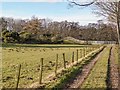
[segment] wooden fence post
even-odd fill
[[[72,54],[72,63],[74,63],[74,51]]]
[[[86,56],[88,53],[88,48],[86,46],[85,50],[86,48]]]
[[[83,58],[83,47],[81,50],[81,55]]]
[[[39,84],[43,83],[42,82],[42,78],[43,66],[43,58],[41,58],[40,63],[40,73],[39,80]]]
[[[57,76],[57,72],[58,60],[58,54],[56,55],[56,59],[55,70],[55,76]]]
[[[80,58],[82,58],[82,49],[80,49]]]
[[[85,46],[85,56],[87,53],[87,48]]]
[[[90,48],[90,52],[92,52],[93,51],[91,46]]]
[[[78,50],[77,48],[76,56],[76,60],[78,63]]]
[[[64,69],[66,69],[66,65],[65,58],[65,53],[63,53],[63,57]]]
[[[89,47],[87,47],[87,55],[89,52]]]
[[[85,58],[85,48],[83,48],[83,55]]]
[[[18,90],[19,83],[20,77],[21,65],[21,63],[18,67],[18,72],[17,77],[16,90]]]

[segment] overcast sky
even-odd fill
[[[24,0],[24,3],[23,0],[20,1],[22,2],[18,2],[14,0],[9,0],[9,3],[8,0],[4,0],[4,1],[0,3],[1,5],[2,3],[2,8],[0,4],[0,8],[2,9],[2,11],[0,15],[1,16],[7,17],[20,18],[24,19],[31,18],[33,15],[39,18],[48,18],[53,20],[54,21],[65,21],[63,20],[78,22],[83,25],[90,23],[92,23],[96,22],[102,18],[100,17],[96,17],[98,16],[94,14],[92,9],[94,8],[93,6],[87,7],[81,7],[75,6],[71,8],[68,4],[69,3],[64,1],[58,0],[39,0],[39,3],[38,0]]]

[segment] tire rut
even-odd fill
[[[109,61],[109,67],[108,71],[109,69],[108,74],[109,75],[108,78],[109,78],[108,81],[108,88],[111,89],[117,89],[118,87],[118,82],[119,84],[118,80],[119,76],[118,75],[118,66],[115,62],[115,55],[114,51],[115,47],[112,47],[110,56]]]
[[[78,71],[78,73],[75,78],[71,79],[63,88],[63,90],[65,90],[71,88],[80,88],[80,87],[87,77],[94,66],[98,60],[101,56],[101,55],[105,53],[103,53],[105,49],[105,48],[93,59],[92,59],[90,63],[84,66],[83,67],[82,72],[80,71]]]

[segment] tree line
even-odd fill
[[[1,33],[1,40],[6,43],[64,43],[64,38],[67,37],[72,37],[81,40],[90,41],[117,41],[117,36],[116,27],[114,24],[110,23],[105,23],[101,20],[100,20],[96,23],[90,23],[87,25],[79,25],[79,23],[77,22],[68,22],[67,20],[59,22],[57,21],[53,21],[50,19],[40,19],[34,16],[30,19],[16,19],[8,17],[1,17],[0,20],[0,30],[2,30]]]
[[[107,0],[93,0],[90,2],[85,3],[83,4],[77,1],[73,0],[66,0],[68,1],[70,6],[73,7],[74,6],[85,7],[93,5],[95,7],[93,11],[94,11],[95,14],[102,16],[104,16],[108,21],[113,23],[116,24],[117,36],[118,41],[117,41],[120,46],[120,0],[113,1]]]

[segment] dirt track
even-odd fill
[[[82,84],[88,76],[90,72],[99,58],[103,55],[101,54],[104,54],[104,50],[99,54],[92,60],[91,61],[91,62],[83,67],[82,72],[81,71],[77,71],[79,72],[76,76],[76,77],[71,79],[63,88],[64,88],[64,90],[71,88],[80,88]],[[114,45],[111,49],[109,58],[108,63],[109,64],[108,69],[108,79],[107,86],[110,90],[110,88],[113,89],[117,89],[118,90],[118,83],[119,85],[118,78],[119,78],[118,73],[118,66],[115,62],[115,48]]]
[[[64,87],[63,86],[64,90],[71,88],[79,88],[85,80],[94,66],[97,61],[102,55],[103,54],[105,54],[103,52],[104,50],[98,54],[92,61],[91,59],[91,62],[83,67],[82,72],[81,71],[77,71],[79,72],[76,77],[71,79],[69,82],[70,83],[67,83]]]
[[[113,47],[111,51],[110,60],[109,61],[110,65],[110,69],[109,74],[110,72],[110,76],[109,79],[110,77],[109,83],[110,81],[110,86],[107,87],[111,88],[115,88],[113,89],[118,88],[118,66],[115,62],[115,55],[114,51],[115,47]]]

